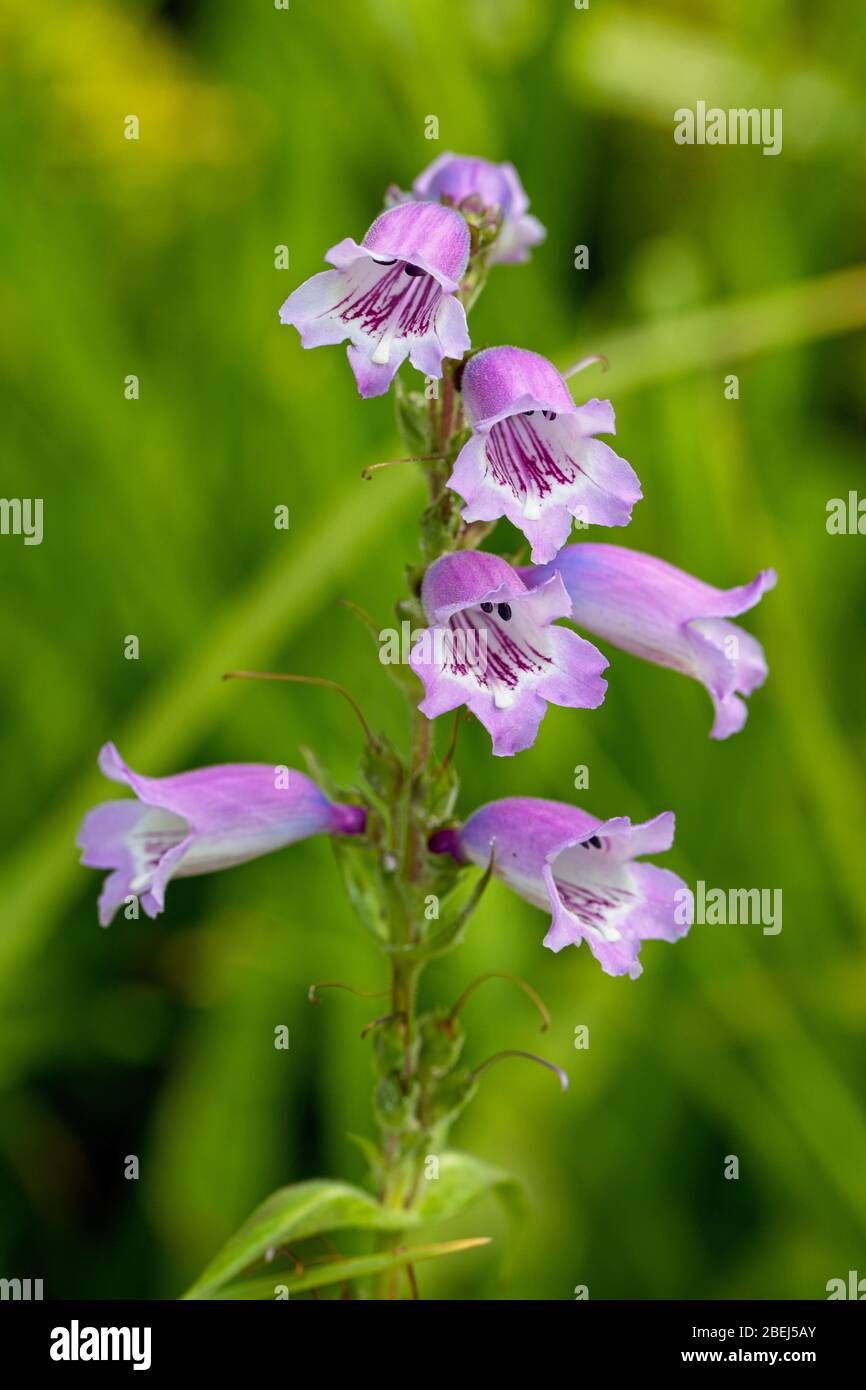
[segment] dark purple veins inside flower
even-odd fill
[[[355,324],[366,335],[378,340],[371,359],[376,363],[388,364],[394,340],[409,337],[423,337],[429,332],[442,297],[442,290],[435,278],[419,267],[397,260],[383,260],[373,257],[366,265],[375,268],[372,276],[362,266],[343,298],[326,312],[334,312],[347,325]]]
[[[526,412],[518,417],[510,417],[496,423],[488,435],[486,453],[491,476],[500,485],[510,490],[523,504],[525,515],[536,518],[540,513],[540,503],[555,487],[573,483],[581,469],[554,434],[543,434],[544,427],[528,423],[527,418],[536,412]],[[549,423],[556,419],[555,412],[541,411],[541,415]]]
[[[543,633],[533,630],[529,624],[515,621],[511,633],[502,626],[513,618],[512,604],[484,601],[475,609],[463,609],[449,617],[447,625],[452,637],[447,649],[447,664],[453,675],[464,677],[471,675],[479,686],[491,694],[497,708],[506,709],[513,703],[521,680],[527,677],[539,677],[551,668],[551,657],[544,648],[545,640]],[[495,609],[498,621],[481,621],[480,612],[486,620]]]
[[[634,893],[620,886],[602,885],[591,887],[567,882],[557,876],[555,882],[558,895],[563,906],[588,928],[597,932],[606,940],[617,939],[619,934],[608,920],[608,916],[635,899]]]

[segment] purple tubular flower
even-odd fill
[[[590,632],[635,655],[695,677],[707,688],[716,714],[710,737],[724,739],[742,728],[748,715],[743,698],[765,682],[768,669],[761,645],[750,633],[728,620],[752,608],[777,581],[773,569],[761,571],[751,583],[727,590],[716,588],[653,556],[611,545],[586,542],[565,547],[550,566],[523,572],[528,585],[541,584],[559,572],[571,597],[573,621]]]
[[[501,227],[488,257],[490,263],[520,263],[528,260],[530,249],[545,240],[546,230],[538,219],[528,213],[529,202],[516,170],[511,163],[496,164],[485,159],[458,155],[449,152],[441,155],[414,180],[413,191],[416,198],[431,200],[446,198],[457,207],[471,197],[477,199],[483,208],[500,212],[502,217]]]
[[[293,292],[281,307],[280,320],[298,328],[304,349],[349,340],[348,355],[362,398],[384,394],[406,357],[425,375],[440,378],[443,357],[462,358],[470,345],[464,308],[455,296],[468,262],[470,239],[466,221],[455,210],[428,202],[401,204],[382,213],[371,226],[360,246],[349,237],[330,248],[325,257],[336,269],[318,273]]]
[[[426,695],[419,707],[430,719],[465,704],[492,735],[494,755],[508,756],[533,745],[547,702],[568,707],[595,708],[603,701],[606,685],[600,674],[608,663],[593,646],[565,628],[553,625],[555,619],[569,615],[570,603],[558,575],[531,590],[504,559],[486,552],[461,551],[439,557],[427,570],[422,587],[422,599],[431,627],[423,632],[410,655],[410,664],[425,686]]]
[[[673,842],[675,819],[670,811],[635,826],[625,816],[602,821],[568,804],[528,797],[514,797],[492,802],[478,809],[460,829],[440,831],[432,837],[430,849],[485,868],[494,849],[494,874],[529,903],[552,912],[552,921],[543,943],[555,952],[585,940],[606,973],[637,978],[643,971],[638,957],[642,939],[673,941],[688,931],[690,913],[687,887],[674,872],[637,860],[637,856],[668,850]]]
[[[568,539],[574,516],[586,524],[627,525],[633,505],[642,495],[639,480],[630,465],[594,435],[615,432],[614,412],[609,402],[594,399],[577,407],[562,376],[545,357],[510,346],[480,351],[466,364],[461,387],[465,410],[473,432],[456,461],[448,484],[466,500],[461,514],[466,521],[491,521],[506,515],[531,543],[533,563],[551,560]]]
[[[198,875],[234,866],[318,833],[360,835],[365,829],[366,814],[363,807],[332,803],[309,777],[297,771],[256,764],[219,765],[161,778],[141,777],[127,766],[111,742],[100,749],[99,766],[105,776],[132,788],[137,798],[101,803],[86,813],[78,838],[84,866],[111,870],[99,900],[99,922],[106,927],[128,895],[138,895],[147,915],[153,918],[163,911],[165,891],[170,878]]]

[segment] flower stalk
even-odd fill
[[[701,680],[714,700],[716,738],[738,732],[747,716],[744,700],[767,676],[761,644],[729,619],[751,609],[776,580],[770,569],[739,589],[719,590],[664,562],[617,546],[570,542],[572,526],[626,526],[643,492],[633,468],[600,437],[616,432],[610,401],[575,403],[565,379],[607,359],[595,353],[561,373],[548,359],[520,347],[471,348],[467,319],[493,267],[523,262],[545,238],[513,166],[448,154],[434,161],[405,194],[394,187],[360,244],[348,236],[329,250],[330,266],[293,291],[279,312],[308,349],[343,342],[361,397],[381,396],[392,387],[405,456],[367,467],[361,478],[397,465],[415,464],[427,480],[427,499],[396,615],[414,634],[407,666],[394,668],[409,714],[404,751],[375,731],[349,689],[329,677],[238,671],[224,677],[298,683],[334,690],[349,703],[364,733],[358,783],[348,791],[337,787],[312,753],[304,750],[312,776],[264,764],[234,764],[159,778],[140,776],[107,743],[99,759],[104,774],[132,790],[136,799],[105,803],[87,814],[80,837],[84,864],[110,870],[98,908],[102,924],[139,899],[150,917],[162,912],[170,879],[234,866],[316,834],[329,836],[350,903],[387,964],[387,988],[371,991],[331,978],[309,987],[311,1004],[326,987],[390,1001],[360,1032],[372,1055],[377,1143],[361,1139],[376,1197],[356,1191],[353,1204],[387,1256],[372,1288],[375,1298],[397,1298],[399,1264],[415,1299],[419,1286],[402,1242],[422,1215],[426,1179],[436,1177],[449,1132],[489,1069],[505,1059],[526,1059],[554,1072],[565,1091],[568,1077],[555,1062],[518,1048],[504,1048],[471,1069],[464,1064],[463,1008],[482,982],[503,977],[525,993],[549,1028],[548,1010],[530,983],[504,970],[488,970],[467,985],[451,1008],[421,1002],[426,966],[457,945],[492,876],[552,918],[543,944],[555,952],[584,943],[607,975],[639,977],[643,942],[679,939],[691,924],[674,909],[686,886],[676,875],[642,857],[670,849],[675,829],[672,811],[635,825],[625,815],[601,819],[572,805],[524,795],[491,802],[458,823],[457,741],[463,706],[490,732],[493,755],[511,757],[534,744],[548,706],[593,710],[604,700],[606,656],[563,622],[574,622],[618,647]],[[527,541],[532,564],[481,547],[502,517]],[[432,722],[453,711],[450,726],[438,749]],[[408,363],[424,375],[423,391],[400,371]],[[375,637],[374,618],[343,600]],[[463,877],[481,869],[467,894]]]

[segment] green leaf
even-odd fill
[[[267,1277],[261,1276],[240,1283],[222,1287],[213,1297],[218,1300],[255,1300],[274,1299],[276,1287],[285,1287],[290,1295],[359,1279],[490,1244],[490,1237],[478,1237],[434,1244],[422,1245],[394,1252],[384,1251],[367,1255],[335,1259],[305,1268],[302,1275],[275,1270]]]
[[[387,939],[388,925],[387,915],[383,905],[385,898],[382,887],[378,859],[368,846],[334,838],[332,842],[332,848],[348,898],[358,919],[367,931],[378,941],[383,942]]]
[[[429,1224],[449,1219],[461,1213],[488,1194],[496,1196],[506,1212],[510,1225],[514,1226],[525,1217],[528,1209],[528,1199],[523,1184],[514,1176],[471,1155],[455,1151],[447,1151],[439,1156],[439,1177],[426,1181],[421,1198],[412,1209],[421,1224]]]
[[[322,1233],[346,1228],[370,1230],[402,1230],[418,1221],[414,1214],[384,1207],[363,1190],[344,1183],[325,1179],[315,1179],[279,1189],[266,1199],[230,1239],[184,1296],[189,1299],[207,1298],[233,1277],[265,1255],[268,1250],[290,1241],[298,1241]]]

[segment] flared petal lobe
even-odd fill
[[[472,434],[456,461],[448,484],[465,499],[461,515],[465,521],[491,521],[505,515],[531,542],[533,563],[549,562],[566,542],[575,519],[582,524],[625,525],[630,521],[632,508],[641,495],[640,483],[630,465],[594,435],[615,432],[615,419],[611,403],[594,399],[578,407],[572,399],[567,384],[551,362],[537,354],[509,346],[485,349],[469,360],[460,387]]]
[[[643,939],[674,940],[688,931],[686,885],[675,873],[638,860],[638,856],[666,851],[673,844],[674,813],[666,812],[645,823],[634,825],[625,816],[603,821],[573,806],[527,796],[497,800],[477,810],[460,828],[439,832],[431,841],[431,849],[485,867],[494,855],[494,874],[526,901],[551,912],[552,921],[543,943],[555,952],[585,940],[606,973],[636,978],[643,970],[638,956]]]
[[[777,580],[773,569],[762,570],[751,583],[726,590],[716,588],[653,556],[615,546],[586,542],[565,547],[551,565],[523,574],[529,586],[546,582],[554,573],[560,573],[572,602],[572,619],[577,625],[635,655],[694,677],[706,687],[716,712],[710,736],[721,740],[741,730],[748,711],[744,699],[765,681],[768,670],[761,644],[746,630],[728,620],[754,607]]]
[[[255,764],[218,765],[163,778],[142,777],[127,766],[110,742],[100,751],[99,766],[106,777],[130,787],[136,798],[99,804],[86,815],[78,839],[84,866],[113,870],[106,880],[99,905],[100,922],[106,926],[126,897],[137,895],[149,917],[163,911],[166,886],[171,878],[197,875],[232,867],[315,834],[361,834],[365,828],[364,808],[331,802],[309,777],[300,772],[276,766]]]
[[[349,237],[330,249],[326,257],[336,269],[317,274],[292,293],[280,309],[281,322],[296,326],[305,349],[348,341],[348,358],[363,398],[386,393],[399,367],[407,358],[425,375],[441,378],[443,357],[461,358],[470,346],[464,308],[455,295],[469,259],[469,231],[462,217],[453,210],[434,203],[407,203],[380,214],[359,246]]]
[[[497,164],[482,158],[463,156],[448,152],[440,156],[414,180],[413,191],[415,198],[431,200],[445,199],[457,207],[471,200],[484,209],[501,215],[501,226],[487,257],[491,264],[522,263],[529,259],[529,251],[544,240],[547,232],[538,219],[528,212],[529,202],[516,170],[511,163]]]
[[[594,708],[603,701],[606,685],[600,674],[608,663],[592,645],[554,622],[568,612],[569,600],[557,577],[531,591],[504,559],[486,552],[461,551],[440,557],[427,571],[422,585],[422,600],[431,626],[422,633],[410,656],[410,664],[425,686],[425,696],[419,707],[430,719],[465,704],[492,735],[494,755],[507,757],[532,745],[548,703],[571,707]]]

